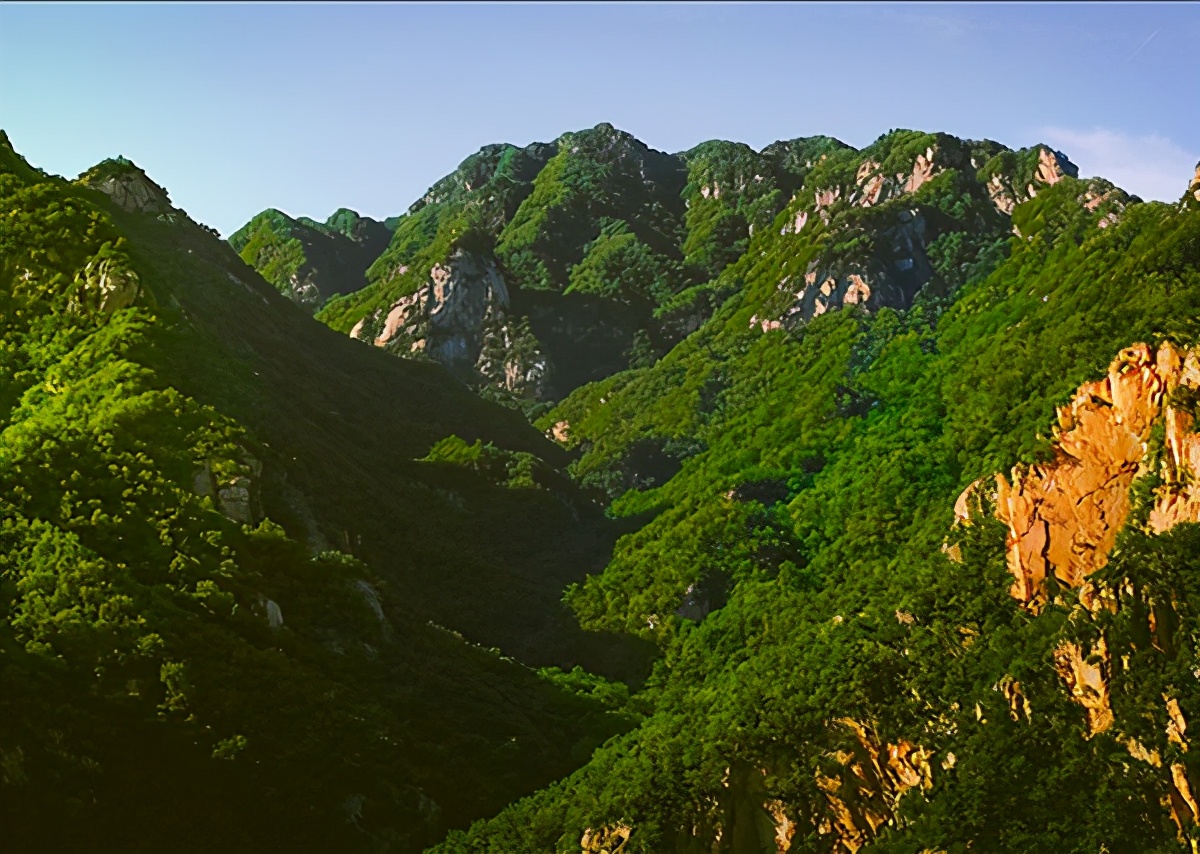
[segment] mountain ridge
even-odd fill
[[[991,141],[965,141],[946,135],[892,130],[861,152],[825,135],[777,141],[757,152],[743,144],[713,139],[676,155],[652,150],[625,131],[605,123],[522,148],[506,144],[484,145],[395,219],[391,245],[371,264],[364,289],[330,300],[316,316],[337,329],[406,357],[438,359],[475,387],[529,411],[540,411],[582,384],[660,356],[708,316],[736,283],[719,274],[744,253],[756,227],[800,231],[810,216],[820,216],[836,241],[809,271],[794,310],[804,318],[848,299],[903,308],[931,277],[947,278],[923,257],[926,244],[957,230],[968,238],[944,264],[968,262],[983,229],[1001,241],[1014,204],[1078,170],[1062,153],[1043,145],[1015,152]],[[864,228],[843,215],[831,227],[830,210],[869,209],[908,197],[923,206],[908,224],[893,222],[893,247],[872,251],[852,234]],[[479,276],[452,275],[452,256],[500,285],[474,285]],[[1095,195],[1129,199],[1110,186]],[[590,295],[575,307],[571,294]],[[789,221],[774,223],[786,207]],[[457,303],[476,307],[457,314]],[[470,297],[449,298],[457,289]]]

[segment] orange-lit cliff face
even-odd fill
[[[931,753],[904,740],[897,744],[882,743],[871,726],[845,717],[830,723],[831,734],[842,746],[827,755],[841,766],[837,773],[814,775],[823,803],[810,814],[804,814],[769,793],[765,785],[768,770],[737,762],[726,771],[722,792],[696,820],[695,825],[681,834],[673,851],[682,854],[757,854],[789,852],[798,830],[805,825],[822,840],[822,850],[835,854],[853,854],[868,845],[891,820],[901,797],[911,790],[932,787]],[[580,841],[582,854],[624,854],[635,829],[625,824],[587,830]]]
[[[1103,567],[1130,512],[1129,489],[1138,476],[1160,477],[1146,525],[1158,534],[1181,522],[1200,520],[1200,488],[1189,475],[1200,470],[1200,435],[1193,432],[1194,416],[1170,402],[1175,392],[1200,389],[1200,355],[1197,350],[1183,351],[1168,343],[1154,351],[1143,343],[1126,349],[1114,360],[1105,379],[1082,386],[1068,406],[1059,408],[1054,462],[1014,469],[1009,480],[997,475],[996,516],[1008,526],[1008,566],[1014,577],[1012,595],[1030,610],[1039,611],[1051,596],[1051,585],[1078,589],[1090,574]]]
[[[1175,619],[1171,602],[1145,601],[1145,593],[1123,578],[1095,584],[1088,578],[1107,564],[1119,533],[1137,509],[1131,505],[1131,486],[1144,477],[1152,488],[1137,520],[1148,533],[1160,534],[1184,522],[1200,522],[1200,433],[1189,405],[1200,388],[1200,349],[1181,349],[1167,342],[1156,350],[1142,343],[1123,350],[1111,364],[1106,379],[1081,386],[1069,405],[1059,408],[1053,462],[1013,469],[1010,480],[997,474],[995,493],[985,496],[981,481],[968,488],[956,502],[956,519],[965,525],[992,500],[996,516],[1007,526],[1007,565],[1014,578],[1010,593],[1028,610],[1037,614],[1050,603],[1071,607],[1070,590],[1078,590],[1076,608],[1093,615],[1136,605],[1143,610],[1154,649],[1165,655],[1169,645],[1160,628]],[[1054,653],[1055,667],[1067,691],[1086,711],[1089,734],[1112,732],[1135,759],[1163,769],[1164,805],[1180,832],[1181,842],[1189,825],[1200,824],[1200,782],[1183,762],[1165,763],[1157,751],[1124,734],[1111,706],[1110,687],[1114,661],[1103,633],[1090,647],[1063,640]],[[1186,754],[1191,746],[1187,737],[1188,722],[1176,698],[1165,692],[1162,713],[1168,742]],[[957,550],[951,545],[946,549],[953,559]]]

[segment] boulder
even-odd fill
[[[76,278],[78,289],[75,297],[70,303],[70,309],[74,311],[84,310],[98,313],[106,317],[121,309],[131,306],[137,299],[141,292],[138,276],[121,257],[93,258]]]

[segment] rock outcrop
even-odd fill
[[[904,741],[894,745],[882,743],[872,728],[845,717],[834,723],[853,735],[851,746],[832,755],[844,769],[840,774],[828,776],[817,773],[817,783],[827,801],[827,813],[818,826],[818,833],[831,839],[827,850],[854,853],[869,843],[884,825],[891,821],[901,797],[913,788],[929,789],[932,785],[931,752]]]
[[[118,207],[129,212],[168,214],[174,210],[171,204],[166,190],[148,177],[144,171],[125,158],[119,157],[114,160],[106,161],[81,176],[81,182],[108,195]]]
[[[1182,205],[1185,209],[1200,209],[1200,163],[1198,163],[1193,177],[1188,189],[1183,198]]]
[[[1039,187],[1055,185],[1065,177],[1078,178],[1078,168],[1062,152],[1054,151],[1042,145],[1036,148],[1037,158],[1030,180],[1023,185],[1016,175],[1005,172],[994,173],[987,180],[987,192],[997,210],[1006,215],[1011,215],[1016,205],[1037,196]]]
[[[589,829],[584,832],[580,843],[582,854],[623,854],[627,849],[632,830],[629,826],[621,824],[611,828]]]
[[[212,462],[207,462],[193,477],[193,489],[198,495],[212,498],[218,510],[229,519],[248,525],[257,524],[263,517],[259,487],[262,471],[262,463],[248,454],[243,454],[239,472],[231,476],[220,477],[214,472]]]
[[[1172,602],[1160,601],[1127,579],[1094,580],[1089,577],[1106,565],[1120,529],[1135,517],[1148,533],[1162,533],[1184,522],[1200,522],[1200,439],[1194,410],[1200,387],[1200,348],[1182,349],[1166,342],[1156,350],[1142,343],[1123,350],[1111,364],[1106,379],[1082,385],[1069,405],[1059,408],[1053,462],[1013,469],[1010,481],[997,474],[995,491],[990,494],[983,479],[970,485],[955,504],[955,525],[971,525],[972,519],[992,511],[1007,527],[1007,564],[1014,578],[1010,593],[1027,609],[1036,614],[1052,602],[1087,616],[1130,609],[1142,619],[1151,647],[1164,655],[1172,649],[1170,625],[1179,621]],[[1163,755],[1122,732],[1109,695],[1115,656],[1103,632],[1088,646],[1064,638],[1054,650],[1054,666],[1068,694],[1085,710],[1089,737],[1111,731],[1132,758],[1163,769]],[[1164,804],[1183,843],[1200,820],[1197,780],[1184,762],[1171,762],[1163,774]],[[1188,724],[1177,698],[1162,694],[1166,741],[1186,754]],[[1148,506],[1131,506],[1130,489],[1138,478],[1151,478]],[[1012,693],[1010,679],[1006,694],[1017,718],[1021,709],[1029,720],[1029,705]],[[1078,589],[1077,604],[1055,591],[1064,589]],[[954,544],[943,548],[954,559],[961,559]]]
[[[933,145],[917,155],[910,168],[893,175],[884,173],[882,164],[872,159],[864,160],[856,172],[855,183],[847,198],[849,203],[862,207],[869,208],[887,201],[916,193],[944,169],[962,166],[963,153],[959,151],[942,152],[938,146]],[[824,208],[837,198],[826,195]]]
[[[1056,671],[1074,700],[1086,710],[1090,735],[1105,732],[1114,724],[1114,718],[1109,693],[1109,679],[1111,668],[1111,661],[1105,641],[1102,637],[1094,647],[1086,652],[1076,643],[1064,642],[1056,649],[1054,657]]]
[[[816,773],[816,783],[824,803],[811,814],[797,814],[767,790],[768,770],[739,760],[726,769],[720,791],[697,814],[691,826],[680,829],[674,841],[666,843],[666,849],[677,853],[703,851],[764,854],[788,854],[805,825],[821,839],[819,851],[853,854],[866,846],[889,824],[902,797],[913,789],[928,790],[933,785],[932,753],[902,740],[899,744],[882,743],[872,727],[845,717],[830,724],[835,738],[845,746],[827,755],[840,770],[830,774]],[[581,840],[581,854],[615,854],[626,851],[637,829],[623,823],[613,826],[586,830]]]
[[[790,276],[780,283],[779,293],[793,295],[792,303],[776,313],[774,306],[765,321],[804,321],[844,306],[857,305],[873,311],[883,307],[906,308],[936,274],[926,249],[945,233],[974,230],[984,224],[1001,236],[1009,227],[991,209],[991,204],[1007,217],[1017,204],[1035,195],[1038,187],[1054,184],[1077,171],[1064,156],[1043,147],[1022,153],[1008,152],[996,144],[968,142],[941,135],[916,152],[906,167],[887,166],[887,150],[861,161],[847,184],[813,188],[811,204],[798,207],[780,227],[780,235],[799,234],[816,218],[831,230],[827,248],[808,266],[801,288]],[[989,175],[980,171],[980,158],[987,160],[1000,151],[1007,166],[989,166]],[[1030,169],[1028,181],[1016,175],[1022,162]],[[959,200],[953,208],[946,205],[947,193]]]
[[[69,304],[69,310],[100,314],[107,317],[116,311],[133,305],[141,293],[138,276],[121,257],[93,258],[76,277],[76,292]]]
[[[1200,350],[1182,351],[1168,343],[1154,352],[1145,343],[1128,348],[1113,362],[1105,379],[1082,386],[1069,406],[1059,408],[1054,462],[1013,469],[1010,481],[997,475],[997,515],[1008,527],[1008,566],[1014,577],[1012,595],[1031,611],[1040,611],[1050,596],[1050,584],[1078,589],[1087,577],[1107,563],[1109,553],[1130,512],[1129,490],[1134,480],[1153,466],[1149,445],[1154,424],[1163,424],[1164,438],[1157,474],[1161,479],[1146,523],[1151,530],[1159,533],[1183,521],[1200,521],[1200,436],[1192,431],[1194,416],[1169,402],[1176,389],[1200,390]]]
[[[884,306],[907,308],[917,293],[933,276],[933,269],[924,251],[935,235],[935,229],[930,226],[929,217],[934,214],[919,207],[899,211],[891,225],[883,229],[873,241],[870,251],[845,259],[824,256],[808,264],[802,287],[795,291],[791,307],[784,313],[783,321],[816,317],[830,310],[856,304],[872,311]],[[763,329],[775,328],[764,318]]]
[[[351,337],[363,339],[366,330],[375,329],[372,343],[403,355],[418,354],[457,370],[473,371],[521,396],[539,397],[549,365],[536,346],[509,315],[510,301],[506,282],[492,258],[458,248],[445,264],[436,264],[416,290],[394,301],[385,315],[369,317],[352,328]]]

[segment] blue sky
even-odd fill
[[[891,128],[917,128],[1023,146],[1045,141],[1065,151],[1087,175],[1099,174],[1146,198],[1180,198],[1200,155],[1200,4],[681,4],[111,4],[2,4],[0,8],[0,125],[34,165],[72,177],[103,158],[124,153],[170,190],[174,203],[226,235],[266,206],[322,219],[342,205],[379,218],[398,213],[483,143],[525,144],[608,121],[661,150],[679,151],[711,138],[737,139],[759,148],[775,140],[824,132],[861,148]]]

